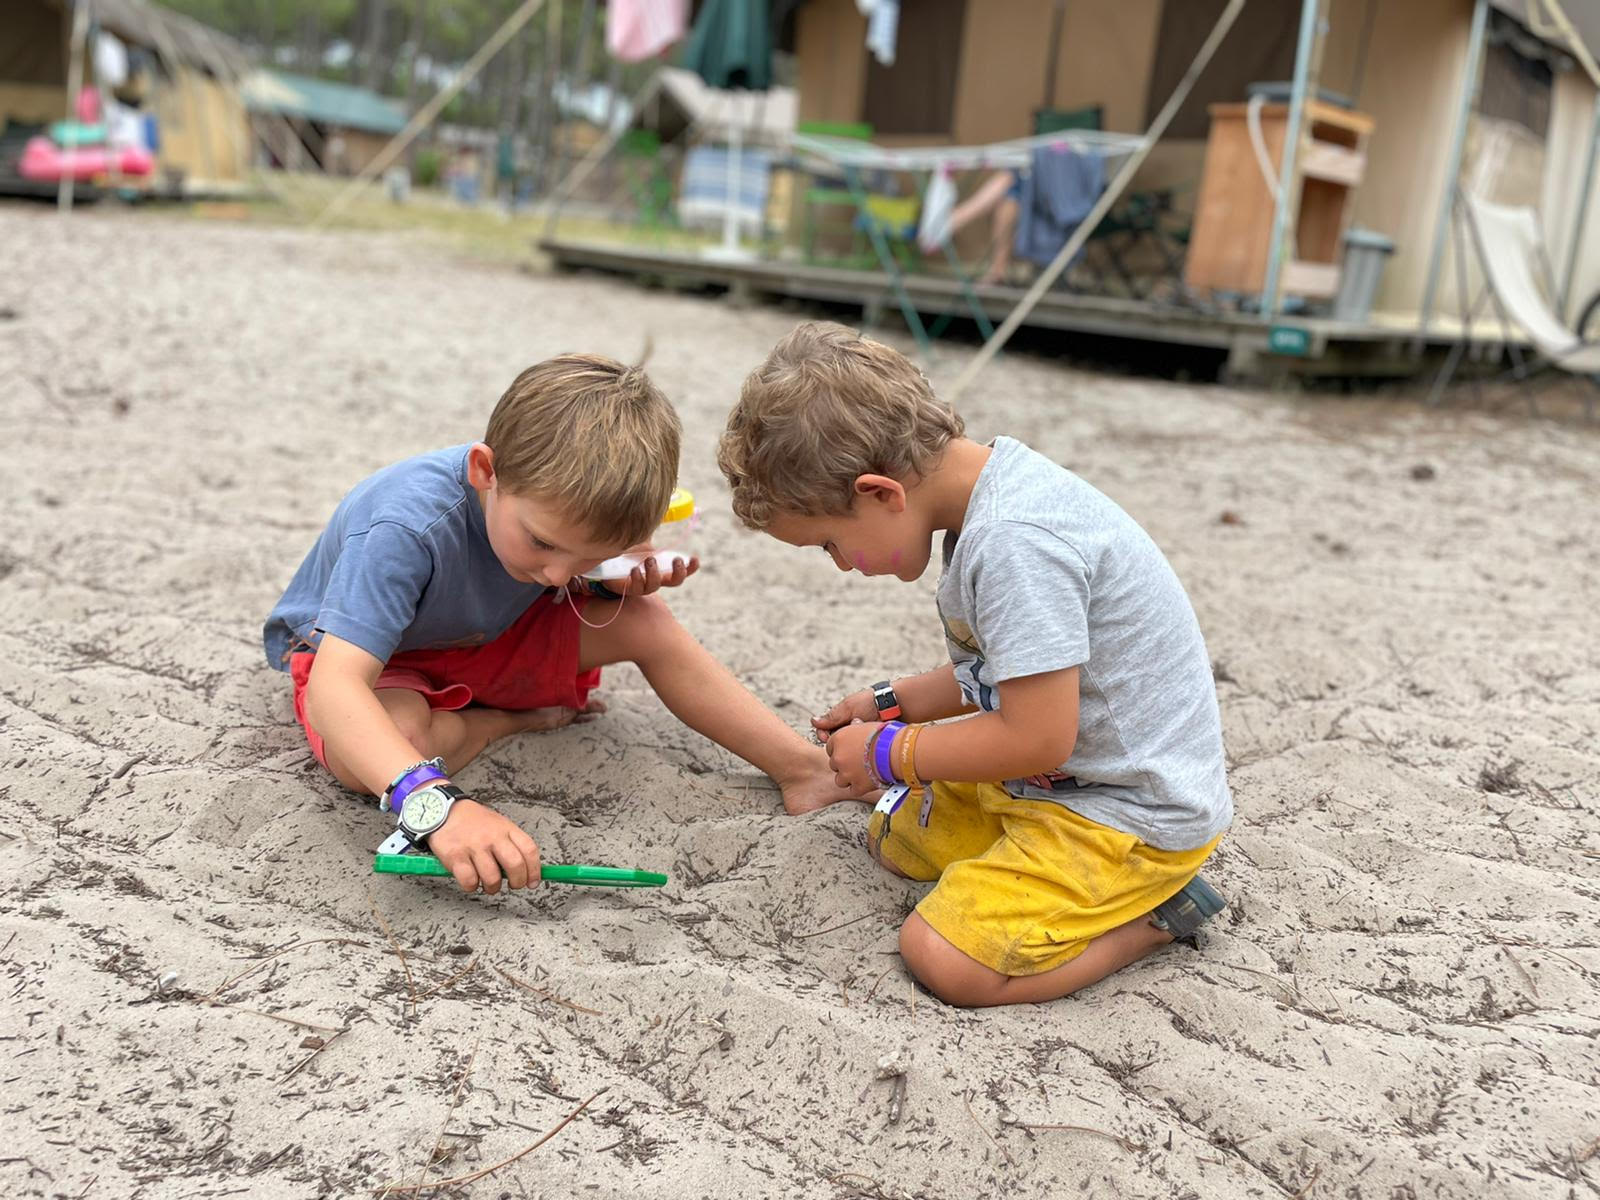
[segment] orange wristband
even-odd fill
[[[923,786],[916,772],[914,758],[915,744],[925,726],[921,724],[912,724],[905,731],[901,746],[900,758],[901,772],[904,782],[913,787],[919,788]]]

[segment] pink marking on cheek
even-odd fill
[[[897,569],[901,566],[902,560],[902,551],[897,548],[893,553],[891,559],[891,564],[893,568]]]
[[[857,569],[863,572],[867,572],[867,563],[863,552],[857,551],[854,556],[854,563]]]

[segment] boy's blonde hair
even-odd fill
[[[511,494],[530,496],[559,506],[566,518],[587,528],[598,540],[614,539],[622,546],[647,540],[666,514],[678,473],[681,427],[676,411],[643,371],[602,356],[573,353],[549,359],[524,370],[500,397],[483,439],[493,452],[497,483]]]
[[[835,323],[812,322],[798,326],[775,347],[761,367],[748,375],[719,446],[718,462],[732,489],[734,511],[747,526],[761,531],[779,516],[845,515],[851,510],[857,476],[876,473],[904,482],[924,478],[951,439],[963,435],[963,419],[935,397],[926,378],[902,353]]]

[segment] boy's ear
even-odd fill
[[[489,490],[495,485],[494,452],[486,443],[477,442],[469,450],[467,462],[468,483],[476,490]]]
[[[890,513],[899,513],[904,511],[906,506],[905,488],[900,482],[890,477],[873,474],[864,474],[856,478],[854,489],[856,496],[885,505]]]

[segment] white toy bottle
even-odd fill
[[[663,575],[670,573],[679,561],[686,563],[695,555],[696,533],[699,520],[692,493],[681,487],[674,490],[666,513],[651,543],[653,549],[616,556],[601,563],[583,577],[600,582],[626,579],[635,567],[642,565],[653,557]]]

